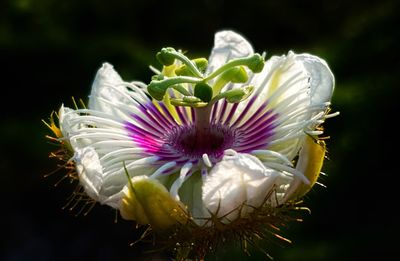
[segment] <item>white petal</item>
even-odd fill
[[[329,67],[325,61],[319,57],[308,54],[300,54],[295,56],[296,61],[302,62],[305,68],[311,76],[310,81],[310,89],[311,103],[314,104],[322,103],[330,101],[333,93],[334,87],[334,77]]]
[[[89,103],[89,109],[80,109],[74,110],[62,106],[59,114],[61,131],[74,153],[74,160],[77,166],[80,181],[86,192],[90,197],[103,204],[107,204],[114,207],[118,206],[117,202],[120,198],[119,194],[128,181],[123,164],[124,162],[131,176],[142,175],[148,175],[154,172],[157,167],[152,165],[158,158],[149,154],[134,141],[126,127],[128,122],[146,131],[153,132],[149,126],[156,125],[157,117],[152,118],[149,112],[142,109],[151,103],[145,95],[142,87],[129,83],[123,82],[120,76],[114,70],[111,65],[106,63],[98,72],[94,81]]]
[[[88,108],[94,110],[102,112],[107,114],[117,116],[115,117],[125,120],[129,119],[128,113],[141,113],[138,109],[138,102],[145,103],[150,101],[144,93],[144,89],[140,87],[141,83],[136,83],[138,84],[124,82],[119,75],[113,68],[113,66],[107,63],[104,63],[97,73],[94,80],[89,100]]]
[[[245,104],[247,103],[239,104],[236,115],[238,115],[245,110],[246,106],[250,106],[245,118],[244,116],[241,124],[245,124],[246,120],[261,106],[266,106],[265,111],[270,111],[276,116],[274,134],[269,143],[268,149],[276,151],[284,155],[291,161],[298,152],[306,133],[312,133],[316,126],[324,121],[324,113],[329,103],[333,89],[333,76],[325,62],[317,57],[306,54],[299,55],[289,52],[288,55],[278,57],[274,56],[266,62],[264,69],[261,73],[255,74],[251,82],[256,88],[252,97],[253,103]]]
[[[77,129],[72,125],[70,123],[72,119],[79,117],[79,115],[73,110],[67,107],[64,107],[64,105],[62,105],[59,111],[59,119],[60,129],[62,133],[64,138],[68,139],[73,131]]]
[[[102,111],[106,112],[109,110],[108,106],[99,101],[98,98],[103,96],[107,96],[111,99],[116,98],[114,92],[110,91],[109,86],[114,86],[122,83],[123,82],[121,78],[118,73],[114,70],[112,65],[108,63],[104,63],[97,73],[93,82],[92,87],[91,93],[89,97],[89,101],[88,106],[90,109]]]
[[[220,31],[215,34],[214,45],[211,54],[209,58],[209,64],[207,70],[207,74],[215,70],[224,64],[228,61],[232,59],[242,57],[246,57],[250,55],[254,52],[251,45],[244,37],[239,34],[232,31]]]
[[[93,147],[86,147],[84,148],[75,150],[74,160],[76,165],[76,169],[78,173],[79,181],[80,185],[84,188],[85,193],[90,197],[101,204],[105,204],[117,209],[120,205],[120,201],[123,195],[122,191],[124,186],[128,182],[126,181],[121,185],[117,188],[114,188],[112,192],[107,191],[107,187],[112,186],[109,182],[105,181],[104,177],[105,177],[102,166],[99,159],[99,156]]]
[[[234,220],[240,216],[242,217],[253,210],[255,206],[258,207],[265,201],[266,197],[272,188],[279,174],[274,170],[265,168],[259,159],[249,154],[243,154],[237,153],[232,150],[227,150],[222,160],[214,166],[204,182],[202,192],[202,197],[204,205],[209,211],[219,217],[223,217],[221,222],[229,222]]]
[[[99,192],[103,183],[103,173],[101,165],[99,159],[98,155],[95,150],[91,147],[87,147],[75,151],[74,159],[75,161],[80,183],[83,187],[88,196],[89,196],[97,201],[101,201],[100,197]]]

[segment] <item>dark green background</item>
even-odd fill
[[[87,216],[74,217],[74,213],[61,209],[73,186],[65,182],[54,188],[62,172],[45,179],[42,176],[55,168],[55,163],[46,157],[53,148],[43,137],[48,133],[41,121],[63,103],[71,106],[71,96],[86,99],[95,73],[104,61],[112,63],[126,81],[136,79],[148,82],[151,76],[148,65],[157,65],[153,54],[163,46],[172,46],[186,50],[194,57],[199,55],[208,56],[215,32],[225,28],[233,29],[245,35],[259,52],[266,50],[269,55],[282,54],[290,50],[313,53],[327,60],[336,76],[336,88],[333,100],[333,109],[341,111],[341,116],[327,121],[325,132],[333,138],[328,141],[330,159],[323,168],[329,175],[321,179],[328,189],[315,188],[305,200],[313,214],[304,216],[305,220],[302,224],[294,223],[283,234],[294,241],[292,245],[267,245],[266,250],[279,260],[362,260],[370,257],[376,260],[389,260],[398,256],[398,196],[397,177],[399,173],[396,150],[398,113],[397,109],[399,65],[399,30],[395,23],[400,12],[398,1],[383,0],[379,1],[269,1],[243,0],[238,2],[218,0],[185,1],[125,0],[100,1],[2,0],[0,4],[0,62],[1,110],[2,116],[0,132],[1,155],[0,159],[1,223],[0,260],[138,260],[142,247],[132,248],[128,246],[138,235],[131,223],[122,221],[114,225],[114,212],[107,207],[97,207]],[[265,256],[255,251],[250,258],[234,248],[227,248],[221,252],[218,260],[264,260]]]

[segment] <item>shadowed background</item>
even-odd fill
[[[326,59],[336,77],[336,88],[333,100],[333,111],[341,111],[341,116],[327,121],[326,134],[333,137],[328,142],[330,159],[323,169],[329,175],[320,179],[328,188],[316,187],[304,201],[312,210],[312,215],[304,215],[304,223],[293,223],[282,234],[292,240],[293,244],[265,244],[265,250],[278,260],[359,260],[366,257],[384,260],[396,255],[398,216],[393,212],[397,205],[395,181],[398,171],[394,163],[396,133],[391,134],[393,123],[398,117],[393,116],[398,92],[399,44],[399,29],[395,26],[399,8],[398,1],[385,0],[381,1],[266,1],[246,0],[238,4],[220,0],[178,1],[130,0],[97,1],[4,0],[0,3],[0,59],[2,66],[0,73],[2,94],[0,132],[0,181],[2,202],[0,260],[150,260],[149,256],[141,256],[142,246],[128,247],[140,235],[131,223],[120,220],[114,224],[115,214],[109,207],[96,206],[88,216],[74,216],[76,212],[61,209],[74,186],[65,181],[55,188],[54,184],[63,176],[62,171],[44,179],[43,175],[55,169],[55,162],[47,158],[48,153],[55,149],[43,136],[50,133],[41,122],[63,103],[72,107],[71,96],[86,100],[95,73],[104,61],[110,62],[126,81],[137,79],[148,83],[152,74],[148,68],[149,64],[159,66],[153,55],[161,48],[167,46],[189,50],[189,57],[208,56],[213,43],[213,34],[220,29],[234,29],[247,37],[258,52],[268,51],[267,57],[284,54],[289,50],[312,53]],[[218,257],[209,256],[209,260],[265,260],[265,256],[254,250],[249,258],[236,247],[226,247]]]

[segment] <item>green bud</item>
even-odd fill
[[[161,51],[156,54],[156,57],[157,59],[162,65],[167,66],[171,65],[173,64],[175,60],[175,56],[171,53],[176,52],[175,49],[171,47],[166,47],[168,48],[162,48]]]
[[[211,86],[204,82],[200,82],[195,85],[194,92],[194,96],[198,97],[199,98],[203,101],[205,102],[209,102],[212,98],[213,94],[213,90]]]
[[[254,73],[258,73],[262,71],[264,66],[264,59],[260,54],[256,53],[251,57],[251,58],[249,63],[247,65],[250,70]]]
[[[196,76],[188,67],[186,64],[184,64],[175,70],[175,74],[179,76],[181,75],[188,76]],[[194,62],[195,65],[203,74],[206,69],[208,64],[208,63],[207,59],[203,58],[197,58],[193,60],[190,61]]]

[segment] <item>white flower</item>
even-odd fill
[[[233,95],[206,103],[201,99],[191,96],[185,100],[182,94],[172,89],[161,89],[160,101],[151,98],[144,83],[123,81],[110,64],[105,63],[98,72],[93,84],[87,109],[73,109],[62,107],[60,111],[60,127],[63,137],[72,149],[80,183],[89,197],[99,202],[120,210],[123,217],[162,229],[177,223],[192,222],[200,226],[210,227],[217,221],[227,225],[236,220],[249,217],[254,210],[265,206],[272,208],[283,205],[307,192],[314,183],[320,171],[325,150],[323,146],[318,144],[318,135],[323,134],[320,126],[326,118],[334,86],[334,77],[324,60],[309,54],[297,54],[290,52],[286,55],[270,57],[260,72],[251,69],[252,63],[245,68],[245,82],[232,80],[223,82],[216,71],[235,59],[255,56],[252,47],[243,37],[231,31],[221,31],[216,34],[214,46],[205,73],[194,67],[194,76],[184,76],[184,92],[193,93],[196,84],[205,78],[214,91],[213,96],[233,90],[241,90],[237,103]],[[196,134],[196,124],[205,124],[208,129],[203,136]],[[164,72],[183,66],[184,62],[176,60],[172,67],[166,67]],[[193,106],[174,106],[170,103],[183,103],[193,102]],[[195,67],[194,62],[185,65]],[[169,77],[165,74],[160,81]],[[163,90],[166,96],[162,101]],[[251,86],[246,90],[242,86]]]

